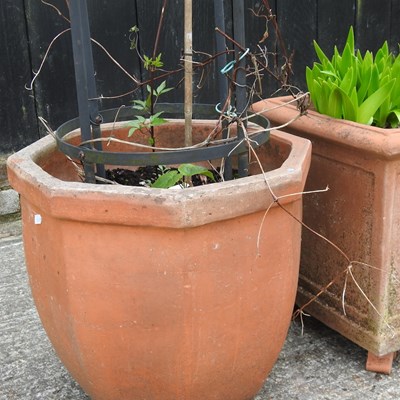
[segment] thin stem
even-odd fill
[[[226,39],[232,43],[242,51],[244,52],[246,49],[245,47],[241,45],[231,37],[229,35],[222,31],[217,27],[216,29],[215,27],[216,32],[220,34],[226,38]],[[265,71],[275,79],[279,82],[279,77],[270,70],[267,65],[266,65],[256,58],[254,58],[254,59],[258,65],[262,67]],[[249,53],[249,57],[253,54]]]
[[[154,46],[153,51],[153,59],[155,59],[157,55],[157,53],[159,42],[160,35],[163,23],[165,12],[166,7],[168,2],[168,0],[164,0],[163,3],[160,16],[157,32]]]
[[[152,59],[155,60],[157,56],[157,52],[158,48],[160,35],[164,19],[165,11],[167,4],[168,0],[164,0],[161,10],[160,17],[158,25],[156,37],[153,50],[153,54]],[[154,73],[154,67],[150,66],[150,110],[150,115],[154,115],[154,109],[155,105],[154,96],[154,84],[155,80]],[[155,138],[154,127],[152,126],[150,128],[151,146],[155,148]]]

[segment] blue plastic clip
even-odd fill
[[[249,48],[247,48],[243,54],[239,57],[239,61],[241,61],[249,52]]]
[[[220,71],[223,74],[225,74],[232,70],[235,64],[236,64],[236,60],[233,60],[226,64]],[[249,52],[249,48],[247,48],[244,53],[240,55],[239,60],[240,62]]]
[[[224,113],[225,115],[232,118],[237,117],[237,115],[234,109],[231,105],[229,105],[229,109]],[[222,111],[219,107],[221,103],[219,103],[215,106],[215,110],[220,114],[222,113]]]
[[[226,66],[222,68],[220,72],[223,74],[225,74],[231,70],[232,70],[232,69],[236,62],[235,60],[231,61],[230,61]]]

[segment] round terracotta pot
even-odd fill
[[[106,400],[251,399],[261,387],[277,358],[286,336],[294,303],[298,276],[301,226],[275,203],[262,224],[263,217],[272,200],[262,174],[227,182],[180,190],[169,190],[107,185],[96,185],[77,182],[75,169],[57,149],[52,137],[46,137],[12,156],[8,162],[10,182],[21,195],[26,260],[33,296],[44,327],[57,353],[72,375],[93,399]],[[310,145],[308,141],[275,130],[270,141],[258,150],[267,171],[265,176],[277,196],[302,192],[310,160]],[[302,200],[300,194],[282,199],[283,206],[298,218],[302,216]]]

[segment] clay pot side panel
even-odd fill
[[[304,208],[304,217],[310,227],[328,239],[335,238],[334,243],[342,249],[351,260],[358,260],[372,265],[376,264],[371,258],[371,250],[373,246],[373,225],[375,182],[375,178],[373,174],[360,168],[332,159],[320,154],[315,154],[313,161],[313,166],[306,190],[310,191],[329,186],[329,191],[325,193],[311,194],[308,198]],[[345,257],[328,243],[322,240],[317,240],[312,232],[305,229],[303,233],[305,243],[315,243],[315,246],[304,246],[302,254],[302,276],[306,281],[327,284],[336,278],[338,273],[345,270],[349,264]],[[344,302],[349,305],[348,313],[357,310],[359,319],[368,318],[370,306],[365,298],[359,295],[359,290],[351,279],[347,276],[346,298],[353,300]],[[370,272],[367,267],[355,266],[353,272],[358,283],[363,289],[367,296],[371,296]],[[341,277],[328,291],[340,294],[344,289],[346,275],[342,273]],[[313,285],[312,291],[321,289]]]
[[[114,383],[119,389],[114,393],[107,392],[108,398],[123,398],[132,392],[132,386],[152,398],[196,398],[196,392],[209,388],[211,398],[224,398],[227,388],[235,382],[236,390],[243,393],[237,399],[247,398],[259,389],[277,357],[287,331],[288,321],[281,316],[291,314],[297,283],[296,262],[299,258],[299,246],[291,241],[290,234],[299,234],[299,227],[287,216],[273,210],[264,224],[259,258],[256,245],[262,213],[212,226],[213,236],[209,235],[209,227],[199,227],[185,232],[160,230],[155,232],[145,228],[103,227],[88,241],[96,250],[95,260],[82,235],[89,238],[93,227],[87,224],[64,223],[55,240],[49,245],[53,252],[28,240],[35,237],[37,241],[48,227],[51,232],[59,230],[60,221],[53,221],[44,214],[42,225],[29,224],[35,232],[26,228],[27,254],[36,254],[36,258],[28,260],[32,289],[43,323],[60,356],[79,382],[93,382],[98,394]],[[287,240],[281,240],[267,226],[277,223],[287,234]],[[273,318],[259,318],[277,309],[282,311]],[[300,214],[300,201],[290,209],[296,214]],[[110,250],[114,245],[121,248],[120,254],[111,254]],[[182,243],[181,253],[177,258],[175,242]],[[178,376],[182,386],[169,386]],[[204,258],[210,253],[216,254],[211,263]],[[241,235],[237,238],[233,234],[239,224]],[[94,260],[82,265],[77,259]],[[87,384],[83,388],[90,394],[92,389]],[[230,263],[226,263],[226,252],[230,253]],[[274,343],[273,349],[260,343]],[[216,369],[210,380],[209,368]],[[51,263],[46,267],[43,263],[44,258]],[[249,383],[248,376],[249,372],[254,377]],[[181,387],[191,392],[181,393]],[[70,357],[77,352],[81,357]],[[231,370],[226,372],[226,365],[231,366]],[[131,375],[129,385],[124,388]],[[283,261],[287,269],[281,267]]]
[[[389,320],[388,321],[390,325],[400,329],[400,289],[399,285],[400,279],[400,244],[398,240],[400,237],[400,167],[398,167],[395,172],[396,176],[395,180],[394,195],[393,193],[394,199],[392,211],[393,215],[393,223],[392,225],[393,233],[391,237],[391,252],[389,256],[390,270],[389,270],[390,290],[388,294],[388,300],[389,307],[388,316]]]

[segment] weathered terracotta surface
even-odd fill
[[[43,324],[59,356],[73,376],[93,399],[106,400],[251,399],[261,387],[277,358],[287,333],[297,288],[301,226],[277,206],[272,207],[261,230],[260,248],[256,249],[261,220],[272,199],[261,174],[229,182],[182,190],[168,190],[87,184],[73,181],[76,174],[67,160],[57,151],[52,138],[46,137],[11,157],[8,162],[10,182],[21,194],[25,249],[31,288]],[[269,144],[259,151],[266,163],[276,167],[265,175],[277,196],[303,191],[310,158],[310,145],[308,141],[275,131]],[[282,204],[300,219],[302,214],[302,201],[299,195],[282,200]]]
[[[306,310],[314,316],[375,355],[384,355],[400,349],[400,157],[400,130],[382,129],[327,117],[310,110],[306,115],[292,123],[285,129],[294,134],[311,140],[313,147],[312,163],[305,190],[322,189],[329,185],[329,192],[304,196],[304,222],[340,247],[351,260],[362,261],[376,267],[354,266],[352,271],[359,285],[377,309],[379,315],[371,306],[349,276],[345,293],[345,307],[347,315],[343,313],[342,297],[345,279],[345,274]],[[304,229],[298,297],[297,301],[301,306],[347,267],[347,262],[337,251],[308,231]],[[256,104],[256,110],[275,108],[265,113],[274,126],[280,125],[298,114],[293,106],[276,107],[288,99],[278,98]]]

